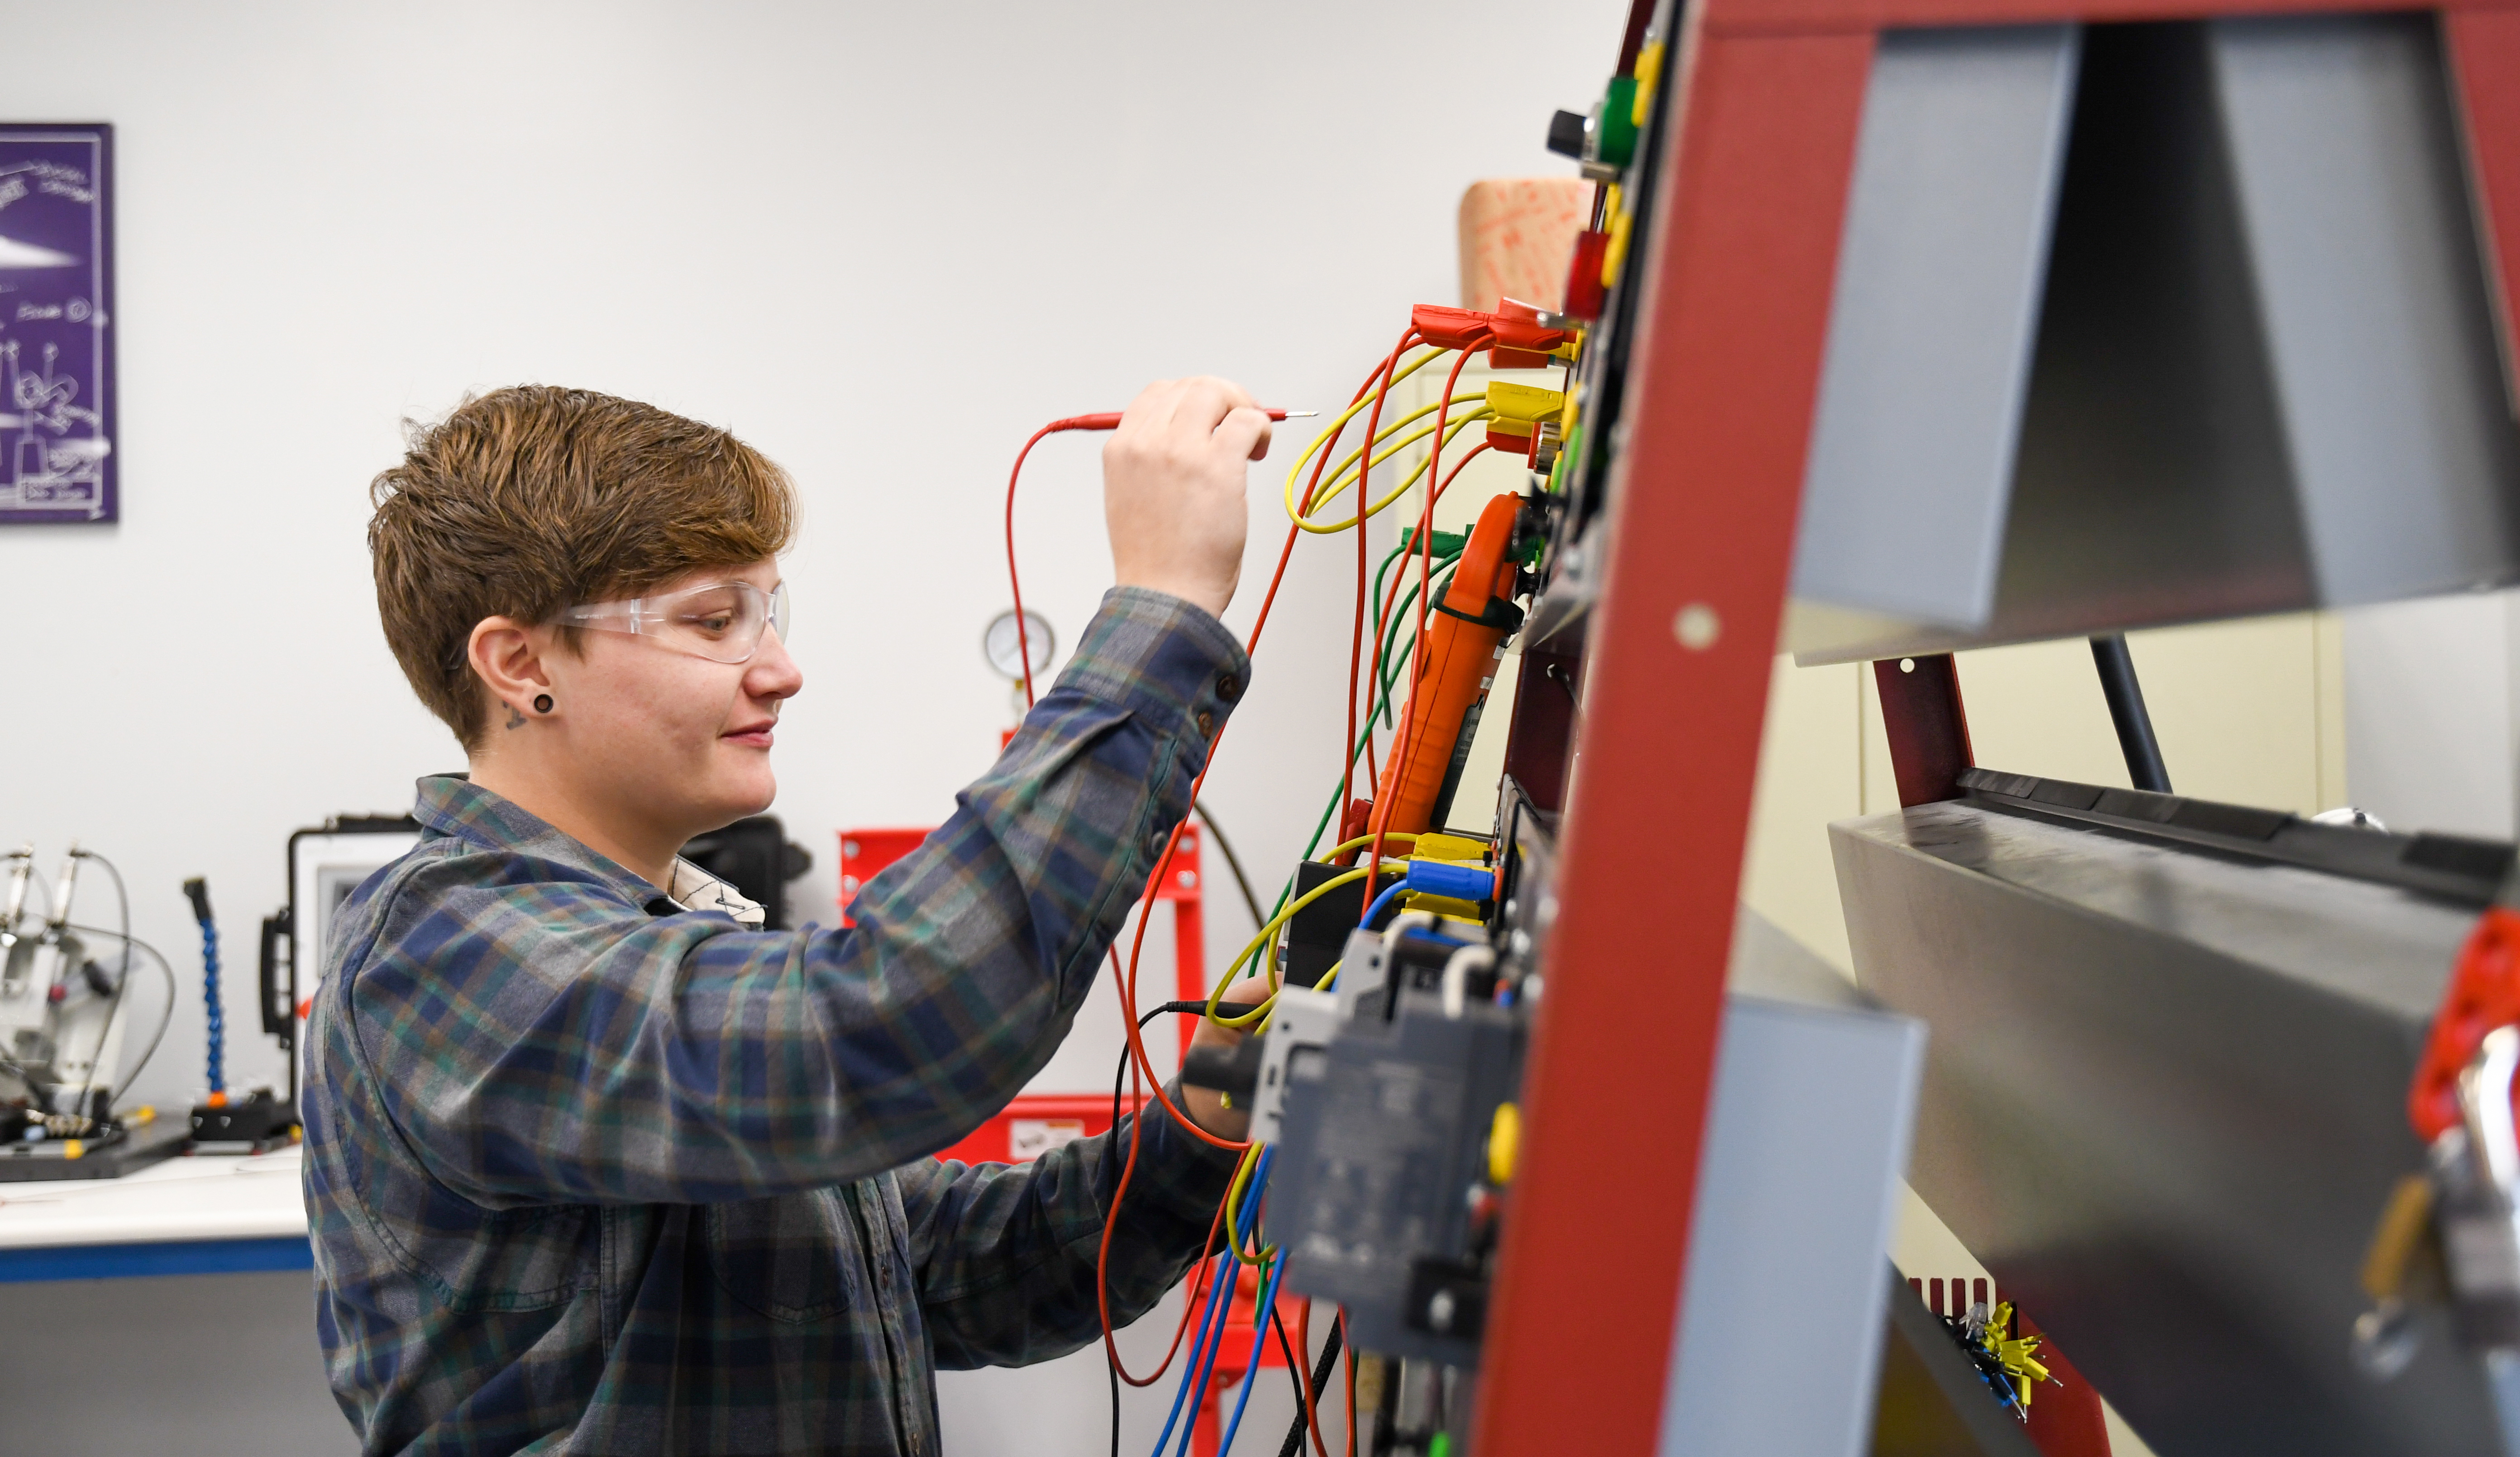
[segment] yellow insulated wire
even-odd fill
[[[1372,408],[1386,396],[1389,387],[1449,351],[1441,348],[1432,348],[1395,370],[1389,380],[1383,381],[1373,390],[1362,396],[1327,424],[1295,461],[1289,470],[1285,494],[1290,515],[1296,513],[1296,483],[1307,464],[1318,454],[1359,414]]]
[[[1364,515],[1369,517],[1386,508],[1424,475],[1434,457],[1430,456],[1417,464],[1404,478],[1369,507]],[[1446,420],[1444,442],[1447,447],[1468,425],[1490,419],[1495,412],[1483,403]],[[1297,515],[1292,518],[1302,529],[1317,534],[1334,534],[1358,524],[1355,516],[1325,525],[1314,515]],[[1345,491],[1352,480],[1346,468],[1357,458],[1352,454],[1314,505],[1316,510]],[[1435,433],[1436,425],[1427,424],[1402,438],[1372,463],[1379,466],[1402,450]],[[1401,425],[1437,410],[1439,406],[1429,405],[1404,419]],[[1449,402],[1456,405],[1484,400],[1480,394],[1463,394]]]
[[[1332,990],[1344,961],[1342,961],[1333,963],[1311,990],[1325,992]],[[1268,1004],[1266,1012],[1252,1035],[1257,1036],[1265,1034],[1274,1018],[1275,1000],[1274,994]]]
[[[1328,482],[1310,506],[1316,513],[1333,497],[1341,493],[1364,449],[1361,445],[1347,452],[1328,473]],[[1428,404],[1382,423],[1374,438],[1374,445],[1383,445],[1411,424],[1445,407],[1441,404]],[[1379,467],[1410,443],[1423,438],[1428,431],[1421,430],[1394,444],[1373,459],[1372,465]],[[1485,402],[1484,391],[1466,391],[1450,397],[1450,406]],[[1287,499],[1290,515],[1294,513],[1294,497],[1290,489]]]
[[[1375,836],[1367,834],[1343,842],[1321,854],[1321,861],[1325,862],[1335,860],[1338,856],[1367,848],[1373,843]],[[1421,838],[1417,832],[1386,831],[1380,837],[1385,844],[1405,844],[1413,846]]]
[[[1228,1247],[1234,1254],[1238,1261],[1258,1262],[1253,1257],[1245,1255],[1239,1245],[1240,1212],[1241,1201],[1253,1173],[1262,1145],[1254,1143],[1245,1148],[1229,1188],[1226,1216]],[[1228,1274],[1219,1278],[1235,1278]]]
[[[1238,1030],[1248,1028],[1262,1020],[1275,1001],[1274,967],[1271,996],[1231,1017],[1219,1014],[1222,993],[1243,964],[1251,960],[1293,916],[1334,889],[1363,879],[1368,872],[1362,865],[1331,878],[1285,905],[1270,920],[1233,961],[1209,994],[1205,1017],[1220,1026]],[[1385,860],[1381,873],[1406,872],[1406,861]],[[1386,841],[1396,838],[1386,834]]]

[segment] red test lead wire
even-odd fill
[[[1099,431],[1116,429],[1123,418],[1122,412],[1102,412],[1059,419],[1045,425],[1032,436],[1020,450],[1011,472],[1005,517],[1006,544],[1018,642],[1018,648],[1027,708],[1035,701],[1026,620],[1023,611],[1014,544],[1013,509],[1021,468],[1031,449],[1050,434],[1072,431]],[[1309,416],[1317,412],[1271,408],[1263,411],[1273,422]]]

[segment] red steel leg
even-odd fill
[[[1876,686],[1902,807],[1960,798],[1958,775],[1974,763],[1953,657],[1949,653],[1875,662]]]
[[[2489,279],[2499,314],[2506,365],[2520,358],[2520,316],[2516,316],[2513,290],[2520,286],[2520,10],[2456,10],[2445,14],[2444,24],[2457,103],[2464,120],[2479,220],[2487,242]]]
[[[1525,1135],[1488,1333],[1474,1448],[1483,1457],[1645,1457],[1658,1438],[1772,656],[1777,641],[1853,155],[1873,43],[1871,35],[1713,34],[1685,36],[1681,129],[1663,157],[1651,252],[1630,265],[1644,287],[1624,413],[1625,452],[1609,512],[1604,593],[1589,625],[1585,697],[1525,1098]],[[1640,1126],[1653,1130],[1651,1157],[1635,1156]]]

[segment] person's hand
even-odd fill
[[[1218,1137],[1240,1140],[1247,1136],[1250,1114],[1248,1106],[1225,1107],[1224,1096],[1215,1090],[1184,1085],[1182,1111],[1206,1131]],[[1235,1016],[1235,1009],[1246,1009],[1269,996],[1271,989],[1264,978],[1250,978],[1235,982],[1220,997],[1220,1010]],[[1248,1034],[1228,1029],[1201,1018],[1192,1037],[1191,1046],[1214,1046],[1230,1050]]]
[[[1203,377],[1151,383],[1131,403],[1102,450],[1106,520],[1117,584],[1170,593],[1220,616],[1236,592],[1247,530],[1247,463],[1265,457],[1271,440],[1271,421],[1240,387],[1221,378]]]

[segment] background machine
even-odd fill
[[[117,1107],[122,1086],[157,1050],[173,1004],[175,978],[160,952],[130,936],[128,896],[111,861],[73,845],[55,880],[43,879],[30,845],[0,857],[0,1181],[111,1177],[179,1150],[185,1132],[179,1124],[157,1125],[153,1109]],[[125,1008],[134,972],[144,966],[159,972],[166,991],[145,1051],[127,1074],[123,1066],[124,1039],[137,1008]],[[79,917],[81,869],[92,866],[110,876],[117,902],[119,930],[84,923]]]

